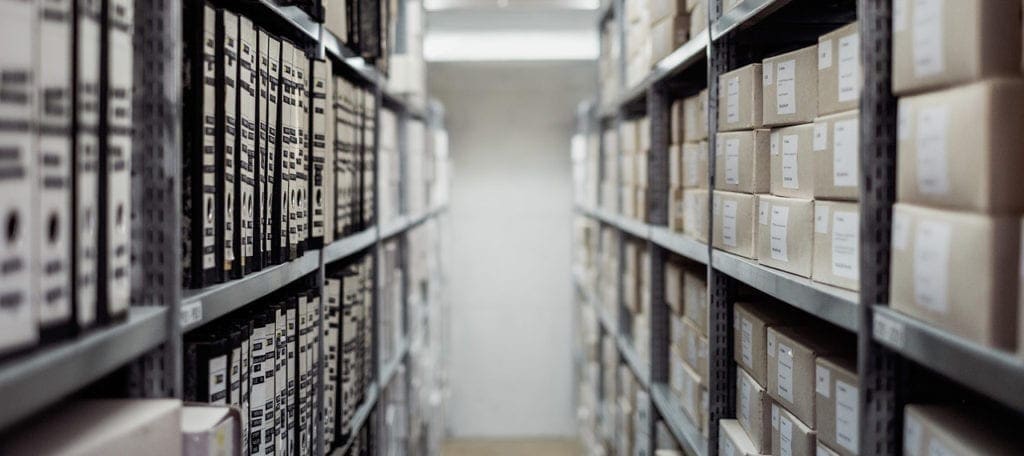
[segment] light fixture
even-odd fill
[[[559,60],[595,60],[599,54],[598,41],[594,31],[581,30],[571,31],[529,31],[439,31],[427,33],[424,40],[424,56],[427,61],[437,62],[452,61],[526,61]]]

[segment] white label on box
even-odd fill
[[[752,342],[753,338],[752,329],[752,324],[747,318],[742,319],[741,344],[741,358],[745,366],[752,367]]]
[[[780,416],[779,422],[780,438],[780,456],[792,456],[792,431],[793,423],[788,418]]]
[[[776,357],[776,335],[772,332],[768,332],[766,336],[766,347],[767,355],[772,357]]]
[[[893,249],[902,250],[906,250],[909,234],[910,224],[908,216],[899,212],[893,211],[892,216],[892,237],[891,241]]]
[[[930,220],[920,221],[917,227],[914,246],[913,273],[915,303],[919,306],[934,312],[944,313],[948,311],[947,289],[948,283],[949,257],[950,245],[952,238],[952,227],[947,223]]]
[[[859,280],[859,218],[857,213],[845,211],[834,211],[832,219],[832,275],[852,280]]]
[[[894,0],[892,6],[893,30],[896,32],[903,32],[906,28],[906,0]]]
[[[920,422],[913,415],[905,415],[904,444],[904,452],[905,456],[920,456],[920,451],[922,444],[923,434]]]
[[[934,438],[929,441],[928,456],[959,456],[959,454],[953,451],[949,448],[943,443],[937,439]]]
[[[739,122],[739,83],[738,76],[734,76],[728,79],[727,84],[726,110],[727,112],[727,123],[734,123]]]
[[[763,82],[763,86],[769,86],[773,84],[773,62],[764,62],[762,66]]]
[[[920,78],[940,74],[944,69],[943,42],[943,4],[945,0],[914,0],[913,15],[913,54],[914,76]]]
[[[736,232],[736,222],[737,202],[733,200],[726,200],[723,202],[722,223],[722,230],[723,243],[729,247],[737,247]]]
[[[897,129],[898,141],[908,140],[910,137],[910,115],[909,108],[905,100],[900,100],[898,103],[898,122]]]
[[[919,111],[916,128],[917,135],[916,139],[917,143],[916,157],[918,190],[922,193],[929,195],[944,195],[949,193],[949,178],[946,147],[947,143],[946,133],[948,124],[948,113],[945,106],[923,108]]]
[[[773,403],[771,413],[772,429],[778,429],[779,425],[779,413],[778,406]]]
[[[750,385],[745,381],[741,381],[740,386],[740,419],[748,429],[750,426]]]
[[[770,151],[771,155],[778,155],[780,147],[779,140],[779,133],[773,132],[770,136]]]
[[[827,121],[820,121],[814,125],[813,151],[822,151],[827,149],[828,133],[828,125]]]
[[[770,240],[771,258],[779,261],[788,262],[788,245],[787,241],[788,233],[788,215],[789,207],[783,206],[772,205],[770,236]]]
[[[798,135],[784,135],[782,138],[782,184],[784,188],[791,189],[799,189],[798,164]]]
[[[836,440],[839,445],[855,454],[858,454],[859,438],[858,407],[858,388],[855,386],[837,379],[835,390],[836,401],[835,418]]]
[[[778,343],[777,366],[777,393],[781,398],[793,404],[793,352],[792,348],[782,343]]]
[[[786,60],[778,63],[776,79],[778,81],[776,89],[776,110],[778,115],[787,115],[796,113],[795,74],[795,68],[796,64],[795,60]]]
[[[832,39],[827,39],[818,43],[818,69],[823,70],[832,67]]]
[[[763,225],[767,225],[769,220],[768,215],[770,211],[770,207],[769,203],[765,200],[759,200],[759,212],[758,216],[759,220],[759,224]]]
[[[739,185],[739,149],[740,143],[739,139],[732,138],[725,141],[725,171],[726,183],[730,185]]]
[[[829,398],[831,393],[830,370],[824,366],[817,365],[816,368],[816,376],[815,374],[816,382],[815,387],[816,393],[828,398]]]
[[[720,436],[721,447],[719,453],[724,456],[733,456],[735,451],[734,446],[731,440],[725,435]]]
[[[815,212],[814,227],[815,233],[826,234],[828,233],[829,215],[829,207],[823,204],[819,204],[819,202],[815,202]]]
[[[859,96],[860,87],[859,54],[859,33],[855,33],[839,39],[838,64],[838,102],[844,102],[856,100]]]
[[[874,314],[873,334],[876,339],[898,348],[902,348],[904,339],[904,328],[903,324],[881,314]]]
[[[858,155],[858,119],[853,119],[835,122],[833,136],[833,185],[837,187],[854,187],[858,185],[859,176]]]

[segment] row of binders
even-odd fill
[[[195,289],[242,276],[274,264],[287,262],[338,237],[350,234],[371,225],[375,219],[374,192],[376,97],[372,92],[333,75],[328,61],[310,58],[302,47],[270,33],[247,18],[225,9],[214,8],[203,0],[184,1],[184,68],[183,156],[184,284]]]
[[[283,455],[314,454],[317,443],[316,416],[324,416],[324,446],[328,450],[354,436],[353,419],[373,378],[372,323],[373,255],[365,255],[353,263],[341,266],[326,279],[326,297],[322,317],[319,290],[311,278],[302,279],[281,291],[187,335],[184,350],[184,395],[186,400],[239,407],[242,414],[242,447],[251,455]],[[323,346],[324,376],[320,376],[321,341]],[[321,390],[323,408],[317,413],[319,405]]]
[[[0,357],[39,343],[69,336],[80,330],[125,318],[130,301],[130,231],[131,201],[134,4],[133,0],[0,0],[0,43],[6,44],[0,58],[0,271]]]

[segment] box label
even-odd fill
[[[788,233],[788,215],[789,207],[773,205],[771,217],[770,240],[771,258],[779,261],[788,262],[788,245],[787,241]]]
[[[772,357],[776,357],[776,335],[772,332],[768,332],[766,338],[766,347],[767,355]]]
[[[838,80],[838,101],[845,102],[856,100],[859,96],[860,84],[859,57],[859,33],[855,33],[839,39]]]
[[[776,110],[778,115],[796,114],[795,73],[796,60],[786,60],[778,63],[776,79],[778,81],[776,89]]]
[[[833,213],[832,228],[832,275],[852,280],[859,280],[859,217],[856,212],[836,211]]]
[[[892,248],[899,250],[904,250],[906,249],[909,236],[910,223],[907,215],[897,211],[892,212]]]
[[[181,327],[185,328],[202,320],[203,310],[202,301],[198,300],[187,304],[183,304],[180,309],[180,323]]]
[[[815,233],[826,234],[828,233],[829,216],[830,211],[828,206],[815,202],[815,214],[814,227]]]
[[[770,211],[769,203],[765,200],[761,200],[759,203],[759,212],[758,216],[760,225],[768,225],[768,215]]]
[[[778,406],[773,403],[772,406],[771,413],[772,429],[779,429],[779,413]]]
[[[777,365],[777,392],[780,397],[791,403],[794,401],[792,388],[793,386],[793,352],[792,348],[780,342],[778,346]]]
[[[941,73],[944,69],[943,42],[943,0],[914,0],[912,41],[914,75],[919,78],[931,76]]]
[[[905,421],[903,445],[904,445],[904,454],[908,456],[919,456],[922,443],[923,434],[921,424],[913,415],[905,414]]]
[[[858,406],[858,388],[855,386],[837,379],[836,383],[835,392],[836,399],[835,406],[835,418],[836,440],[839,445],[855,454],[858,453],[859,439]]]
[[[727,84],[726,110],[727,114],[727,123],[734,123],[739,122],[739,80],[738,76],[734,76],[728,79]]]
[[[814,125],[813,151],[823,151],[827,149],[828,133],[828,125],[827,121],[820,121]]]
[[[920,221],[917,227],[914,246],[913,273],[915,303],[919,306],[934,312],[944,313],[948,311],[947,293],[949,261],[949,255],[952,232],[952,227],[947,223],[930,220]]]
[[[818,43],[818,69],[823,70],[832,67],[832,39],[827,39]]]
[[[739,139],[732,138],[725,141],[725,173],[726,183],[730,185],[739,185],[739,149],[740,143]]]
[[[780,456],[792,456],[792,431],[793,423],[788,418],[780,416],[779,422],[780,440]]]
[[[823,366],[817,364],[815,374],[816,381],[815,386],[816,393],[825,397],[826,399],[830,397],[831,393],[830,370]]]
[[[773,85],[773,62],[764,62],[762,66],[763,86],[769,86]]]
[[[752,341],[753,337],[752,332],[752,324],[747,318],[742,319],[741,342],[741,358],[745,366],[752,367]]]
[[[947,156],[947,141],[946,134],[948,123],[948,112],[944,106],[923,108],[919,111],[916,128],[916,140],[917,144],[916,157],[918,190],[922,193],[929,195],[946,195],[949,191],[949,180]]]
[[[784,135],[782,138],[782,184],[784,188],[791,189],[799,189],[798,166],[798,147],[799,139],[797,135]]]
[[[779,135],[776,131],[770,134],[770,151],[771,155],[778,155],[780,147],[779,142]]]
[[[858,155],[858,119],[851,119],[842,121],[836,121],[834,125],[833,140],[833,185],[837,187],[854,187],[858,185],[859,176]]]
[[[737,247],[736,232],[736,219],[737,205],[736,201],[730,200],[724,200],[723,204],[722,231],[723,242],[726,246],[733,247]]]

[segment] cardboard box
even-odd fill
[[[763,126],[779,126],[812,122],[817,115],[817,45],[811,46],[765,59],[762,63],[763,109]]]
[[[631,185],[622,185],[619,189],[619,197],[622,198],[622,206],[621,215],[631,218],[635,218],[638,212],[637,211],[634,191],[634,187]]]
[[[805,277],[811,277],[812,243],[807,241],[812,239],[813,219],[813,201],[808,199],[784,198],[767,195],[759,195],[758,201],[759,209],[758,218],[759,226],[757,232],[757,258],[759,263],[768,266]]]
[[[783,304],[769,302],[761,303],[737,302],[734,306],[734,361],[753,378],[756,383],[763,386],[768,384],[767,353],[767,330],[774,327],[785,326],[792,326],[806,324],[804,319],[798,314],[793,312]]]
[[[892,77],[893,92],[900,95],[970,82],[1001,75],[1019,75],[1021,71],[1021,3],[1016,1],[940,0],[921,2],[902,0],[893,6]]]
[[[661,21],[664,19],[679,15],[685,16],[687,11],[686,8],[686,0],[648,0],[648,8],[650,20],[654,23]]]
[[[814,202],[814,234],[812,280],[856,291],[859,290],[859,236],[860,232],[859,215],[859,205],[855,203],[818,200]]]
[[[654,67],[660,61],[681,46],[686,43],[689,33],[690,21],[688,15],[682,14],[667,17],[654,24],[651,30],[651,45],[652,49],[651,66]]]
[[[684,227],[684,234],[688,235],[703,243],[707,243],[708,229],[708,212],[709,194],[708,190],[695,188],[689,188],[684,191],[684,213],[683,217]]]
[[[1024,193],[1016,190],[1024,164],[1024,127],[1024,79],[991,79],[965,86],[899,99],[897,200],[906,203],[990,213],[1024,213]]]
[[[686,7],[686,11],[688,12],[692,11],[700,5],[702,4],[706,5],[707,4],[707,0],[685,0]]]
[[[756,382],[744,369],[740,368],[737,372],[737,400],[736,413],[738,421],[749,438],[756,454],[771,454],[771,406],[772,402],[764,387]]]
[[[708,153],[706,140],[694,143],[684,143],[682,147],[683,167],[683,186],[686,188],[697,188],[708,189]]]
[[[699,425],[704,419],[704,414],[702,411],[702,390],[706,392],[706,388],[701,382],[701,378],[697,372],[684,363],[681,367],[683,375],[682,377],[681,404],[684,411],[694,423]]]
[[[669,191],[669,226],[672,231],[681,233],[684,229],[684,220],[683,215],[685,210],[684,205],[684,189],[680,186],[672,186]]]
[[[817,118],[814,124],[813,137],[814,176],[813,194],[816,199],[850,200],[855,201],[859,199],[860,188],[859,166],[859,111],[855,110]]]
[[[701,379],[700,383],[707,384],[709,372],[709,347],[707,337],[701,333],[694,322],[685,316],[682,320],[683,335],[681,351],[687,364],[697,375]]]
[[[136,454],[178,456],[182,455],[181,401],[174,399],[147,399],[143,400],[76,400],[68,402],[38,418],[20,425],[17,431],[0,439],[0,454],[11,455],[43,455],[64,454],[87,455],[123,455]]]
[[[684,178],[682,147],[678,144],[671,144],[668,149],[669,173],[669,185],[672,187],[682,187]]]
[[[767,391],[774,401],[783,406],[801,421],[809,426],[815,425],[815,363],[817,357],[824,355],[855,353],[856,341],[852,335],[828,327],[819,322],[815,325],[787,327],[781,326],[768,328],[766,335],[767,359]]]
[[[683,271],[680,265],[670,261],[666,261],[664,265],[665,300],[669,307],[675,315],[683,315]]]
[[[836,449],[843,456],[857,456],[859,452],[859,424],[858,420],[859,402],[859,383],[856,371],[856,355],[849,356],[822,356],[817,358],[815,370],[815,427],[819,440]]]
[[[718,456],[751,456],[763,454],[764,452],[758,450],[736,420],[724,419],[719,422],[720,431]]]
[[[742,193],[720,191],[716,190],[713,197],[713,222],[714,232],[712,244],[715,248],[748,258],[756,259],[757,219],[758,212],[757,195]]]
[[[779,404],[773,402],[772,409],[772,454],[781,455],[804,456],[815,456],[816,446],[816,432]]]
[[[762,123],[763,104],[762,99],[762,68],[760,63],[754,63],[723,74],[719,76],[718,112],[718,131],[724,131],[747,130],[760,127]]]
[[[860,94],[863,78],[860,65],[859,38],[859,23],[853,22],[821,36],[818,43],[818,115],[824,115],[851,110],[858,109]]]
[[[196,403],[182,407],[180,427],[181,425],[183,455],[192,456],[209,456],[243,454],[240,431],[241,427],[241,415],[237,408]]]
[[[927,208],[900,203],[893,207],[890,295],[890,307],[956,335],[987,346],[1011,350],[1016,347],[1017,296],[1019,283],[1020,219],[1015,216],[992,216]]]
[[[716,189],[747,193],[766,193],[770,191],[771,177],[770,131],[765,129],[721,133],[717,134],[715,162],[715,181]]]
[[[671,106],[670,119],[670,143],[673,145],[681,144],[684,140],[685,123],[684,116],[684,100],[674,100]]]
[[[683,126],[684,140],[687,142],[694,142],[708,139],[708,112],[707,99],[708,93],[705,88],[696,95],[683,99],[683,108],[684,128]]]
[[[904,409],[903,456],[956,455],[1017,455],[1024,454],[1024,447],[1017,428],[1005,421],[999,422],[984,411],[974,411],[956,406],[908,404]]]
[[[796,198],[813,198],[815,185],[815,154],[813,147],[815,127],[813,123],[775,129],[771,130],[770,143],[771,169],[770,175],[771,183],[771,191],[772,195]]]
[[[648,208],[647,207],[647,189],[645,186],[641,187],[634,187],[634,197],[636,210],[635,215],[636,220],[647,221]]]
[[[689,13],[690,23],[690,31],[692,37],[706,30],[708,26],[708,11],[707,0],[702,0],[691,9]]]
[[[696,327],[699,333],[706,336],[708,332],[709,308],[709,301],[707,291],[706,271],[704,267],[697,268],[688,268],[684,269],[683,279],[684,293],[684,316],[688,318]]]

